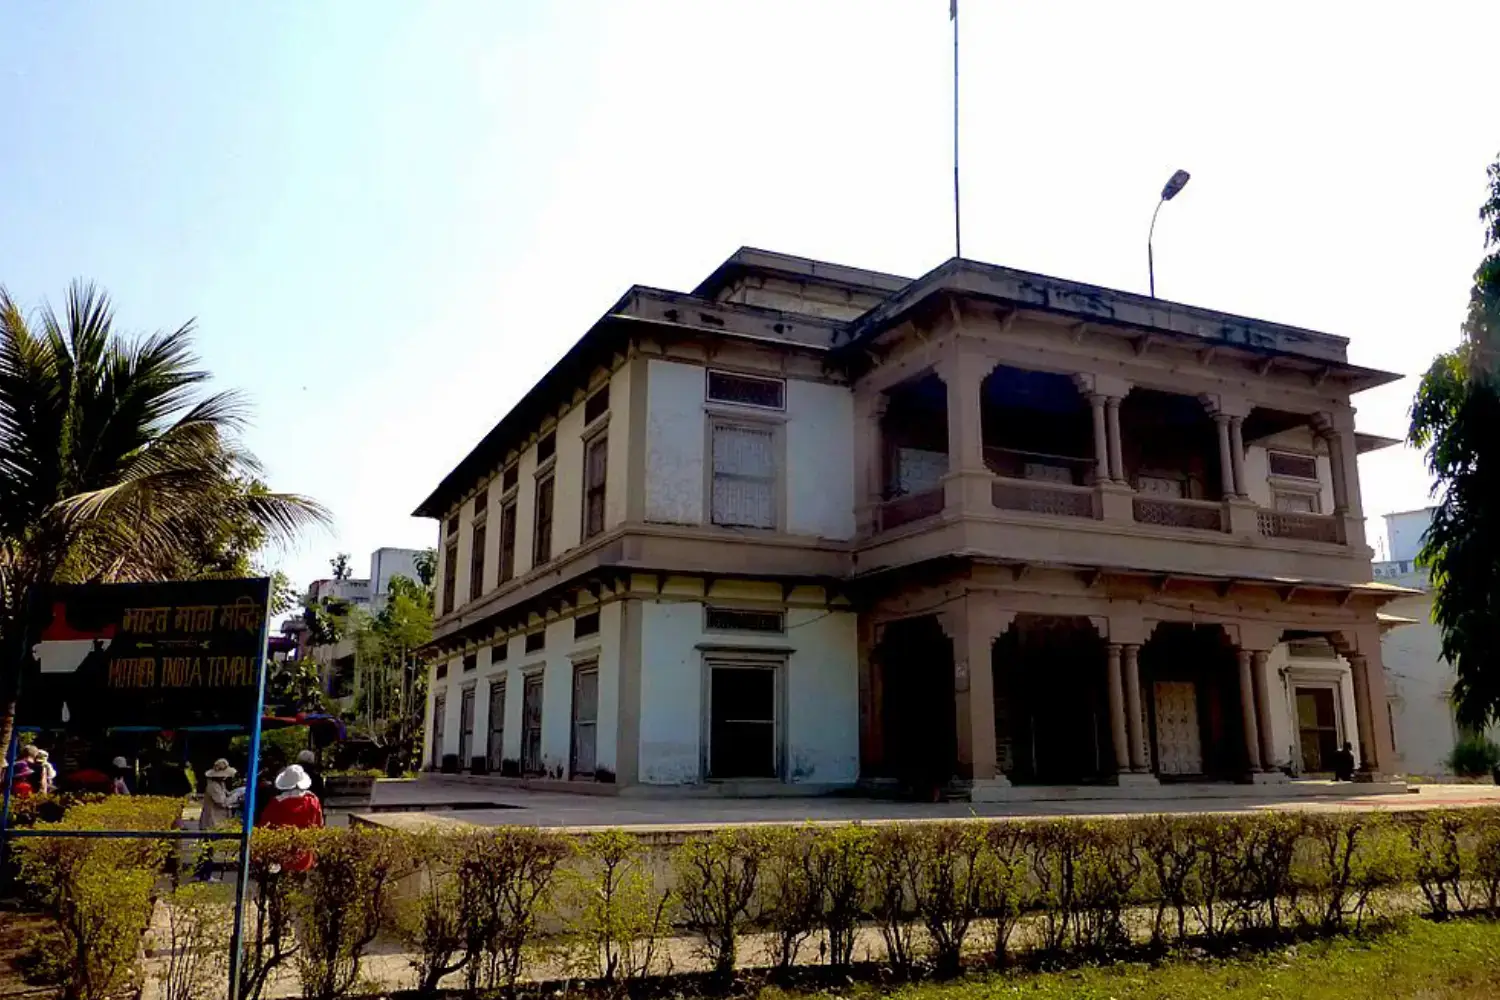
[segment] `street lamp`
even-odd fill
[[[1148,267],[1151,297],[1155,299],[1154,276],[1154,259],[1152,245],[1156,220],[1162,205],[1171,200],[1182,190],[1190,179],[1190,175],[1187,171],[1179,169],[1171,176],[1162,189],[1159,202],[1153,214],[1150,230],[1148,234]]]

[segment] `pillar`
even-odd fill
[[[1237,416],[1229,416],[1229,428],[1231,461],[1234,484],[1234,495],[1242,497],[1248,496],[1248,492],[1244,467],[1244,450],[1242,431],[1243,417]]]
[[[989,606],[989,602],[971,595],[964,600],[960,609],[941,615],[943,627],[953,644],[958,778],[980,782],[994,782],[999,777],[994,704],[993,643],[1003,617]]]
[[[863,538],[871,534],[878,528],[876,511],[883,499],[885,486],[884,477],[885,470],[882,420],[889,398],[883,391],[857,396],[855,432],[857,488],[856,501],[859,533]]]
[[[985,359],[962,353],[956,342],[938,365],[937,373],[945,384],[947,404],[948,474],[945,484],[945,507],[956,508],[964,507],[965,475],[979,487],[972,500],[975,506],[989,507],[989,474],[984,461],[982,431],[982,385],[993,365]]]
[[[1098,393],[1092,393],[1088,396],[1092,412],[1096,484],[1111,479],[1111,462],[1109,448],[1109,440],[1106,423],[1106,397]]]
[[[1252,655],[1250,650],[1238,649],[1237,654],[1240,692],[1246,755],[1250,773],[1261,770],[1260,740],[1258,733],[1257,716],[1252,675]]]
[[[1268,652],[1264,650],[1252,650],[1251,655],[1251,663],[1254,698],[1258,727],[1260,756],[1263,769],[1270,770],[1275,767],[1275,749],[1270,696],[1267,670]]]
[[[1364,654],[1355,653],[1349,655],[1354,691],[1359,755],[1359,769],[1361,773],[1370,774],[1378,770],[1381,762],[1377,758],[1374,724],[1375,714],[1371,696],[1368,659]]]
[[[1112,741],[1117,771],[1129,771],[1132,766],[1127,721],[1127,713],[1122,670],[1122,644],[1110,643],[1107,647],[1107,685]]]
[[[1328,447],[1335,515],[1343,516],[1349,512],[1349,505],[1346,472],[1344,461],[1342,442],[1342,436],[1337,430],[1325,430],[1322,435]]]
[[[1217,430],[1220,458],[1222,491],[1225,498],[1236,495],[1236,481],[1233,467],[1228,415],[1221,412],[1213,415]]]
[[[1122,401],[1121,397],[1109,396],[1106,401],[1106,417],[1110,470],[1110,478],[1117,482],[1125,482],[1119,412]]]
[[[1126,700],[1126,723],[1131,771],[1142,773],[1148,771],[1139,670],[1139,644],[1127,643],[1122,646],[1124,679]]]

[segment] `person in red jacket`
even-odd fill
[[[277,774],[273,784],[278,793],[259,815],[258,825],[267,828],[321,828],[325,824],[320,800],[310,790],[311,778],[301,766],[295,764],[287,767]],[[306,871],[314,863],[311,852],[304,852],[287,866],[288,871],[297,872]]]

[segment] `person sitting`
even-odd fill
[[[1333,758],[1335,781],[1353,781],[1356,764],[1351,742],[1346,741],[1341,749],[1334,753]]]
[[[265,807],[255,824],[268,828],[293,828],[310,829],[324,827],[324,819],[320,800],[310,791],[311,778],[300,765],[292,764],[276,775],[274,786],[278,794]],[[311,867],[313,860],[311,852],[303,851],[287,864],[285,870],[289,872],[303,872]]]

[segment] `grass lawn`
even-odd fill
[[[980,974],[947,983],[927,983],[900,988],[889,995],[896,1000],[985,1000],[1020,996],[1029,1000],[1251,1000],[1346,1000],[1449,1000],[1500,997],[1500,922],[1465,920],[1439,925],[1415,919],[1377,935],[1300,944],[1276,951],[1227,960],[1181,958],[1153,966],[1126,963],[1055,973]],[[873,988],[854,986],[845,996],[872,995]]]

